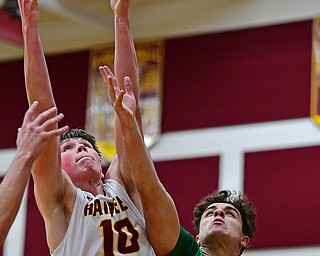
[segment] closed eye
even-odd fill
[[[62,148],[62,152],[65,152],[72,149],[71,146],[65,146]]]
[[[224,211],[227,213],[225,214],[234,218],[237,218],[239,216],[238,212],[234,209],[229,207]]]
[[[83,143],[84,146],[88,148],[93,148],[91,144],[89,143]]]
[[[234,213],[230,211],[225,213],[227,214],[225,215],[228,215],[232,217],[236,217],[235,213]]]
[[[206,211],[205,216],[210,216],[214,214],[214,211],[211,209],[210,209]]]

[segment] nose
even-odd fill
[[[79,144],[77,150],[78,153],[83,151],[87,152],[87,148],[82,144]]]
[[[220,217],[224,218],[225,217],[225,213],[223,209],[216,209],[214,212],[214,217],[220,216]]]

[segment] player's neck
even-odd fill
[[[82,190],[88,192],[95,196],[99,195],[103,195],[104,193],[104,187],[102,182],[98,183],[92,183],[88,182],[88,183],[77,186]]]
[[[217,243],[217,241],[212,244],[205,246],[201,246],[201,250],[203,251],[204,255],[209,256],[239,256],[239,249],[232,246],[230,246],[230,243],[226,243],[219,241]]]
[[[204,255],[207,256],[239,256],[239,252],[224,251],[220,250],[222,251],[213,251],[215,252],[209,251],[202,249]]]

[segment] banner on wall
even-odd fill
[[[311,83],[311,116],[314,121],[319,125],[320,125],[320,100],[319,102],[320,96],[320,16],[314,18],[313,21],[312,45],[312,62]]]
[[[135,45],[139,68],[140,90],[140,101],[142,116],[142,122],[144,133],[145,144],[150,147],[156,143],[160,137],[161,131],[162,97],[164,57],[164,41],[153,41],[151,42],[144,42],[136,43]],[[104,160],[110,162],[116,153],[114,138],[114,112],[110,104],[107,92],[98,68],[101,65],[108,65],[113,71],[114,47],[105,47],[101,48],[93,49],[90,53],[88,91],[86,117],[86,130],[95,135]]]

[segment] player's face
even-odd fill
[[[101,175],[102,171],[101,167],[100,158],[97,152],[93,148],[91,144],[87,140],[80,138],[73,138],[65,140],[61,144],[61,163],[62,167],[67,173],[76,186],[78,182],[82,182],[85,179],[94,179],[101,180]]]
[[[242,232],[242,218],[240,213],[233,205],[226,203],[215,203],[208,206],[201,217],[199,234],[197,237],[198,242],[202,245],[206,243],[210,243],[213,241],[219,241],[222,237],[226,242],[227,240],[230,245],[234,244],[236,248],[239,244],[239,248],[247,245],[249,238],[245,236]],[[245,237],[245,244],[242,242]]]

